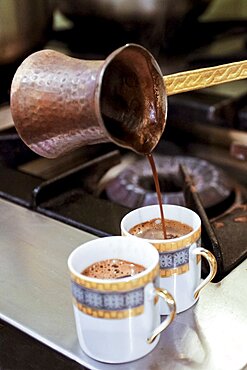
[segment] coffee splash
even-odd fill
[[[105,259],[107,260],[102,260],[94,263],[81,272],[81,274],[92,278],[103,279],[118,279],[122,278],[136,275],[145,270],[145,267],[141,265],[128,261],[120,259]]]

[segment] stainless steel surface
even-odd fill
[[[247,336],[247,286],[246,282],[247,260],[240,265],[221,282],[216,284],[210,283],[202,293],[198,302],[194,307],[185,312],[178,315],[173,323],[161,337],[159,344],[152,353],[140,360],[127,364],[110,366],[93,360],[88,357],[80,350],[75,330],[71,299],[69,277],[67,269],[67,257],[76,246],[94,237],[94,236],[38,214],[4,200],[0,200],[0,254],[1,258],[0,281],[0,318],[4,320],[49,346],[90,369],[104,370],[115,369],[123,370],[127,368],[131,370],[159,370],[163,369],[238,370],[246,368],[247,364],[247,354],[246,350]]]

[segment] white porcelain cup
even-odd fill
[[[78,337],[81,348],[89,356],[99,361],[110,363],[120,363],[132,361],[142,357],[152,351],[159,341],[160,333],[168,327],[175,317],[176,307],[173,297],[164,289],[159,289],[159,255],[156,249],[147,241],[132,237],[110,236],[89,241],[76,248],[69,257],[68,266],[70,271],[74,313]],[[80,273],[93,263],[108,259],[120,259],[145,266],[145,270],[133,276],[116,279],[101,279],[89,277]],[[162,297],[169,313],[165,320],[161,322],[159,310],[158,297]]]
[[[215,258],[211,252],[201,247],[201,221],[199,216],[193,211],[185,207],[174,205],[163,205],[163,210],[165,219],[175,220],[191,226],[193,230],[189,234],[173,239],[164,239],[160,240],[142,239],[151,243],[156,248],[159,253],[160,265],[160,286],[168,290],[173,296],[176,302],[177,309],[177,313],[181,312],[186,310],[196,303],[199,296],[200,291],[212,280],[216,273],[217,269],[217,263]],[[129,232],[131,228],[140,223],[148,221],[156,218],[160,218],[160,209],[158,205],[149,205],[132,211],[125,216],[121,222],[121,232],[123,236],[131,236]],[[201,281],[201,256],[206,258],[210,267],[210,271],[205,280]],[[164,304],[160,304],[160,314],[167,314],[168,312]],[[132,237],[140,239],[139,237],[132,235]]]

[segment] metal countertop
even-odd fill
[[[80,244],[96,237],[92,235],[41,215],[19,206],[0,199],[0,258],[1,262],[0,277],[0,318],[36,339],[89,369],[106,370],[144,370],[177,370],[184,369],[217,370],[238,370],[247,368],[247,259],[224,279],[216,284],[210,283],[203,291],[197,304],[186,312],[178,314],[174,322],[161,336],[160,342],[153,352],[141,359],[127,364],[111,365],[98,362],[90,358],[82,352],[79,346],[75,329],[69,275],[67,267],[67,259],[71,251]]]

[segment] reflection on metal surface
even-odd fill
[[[247,223],[247,216],[242,216],[234,218],[234,221],[237,222],[243,223]]]

